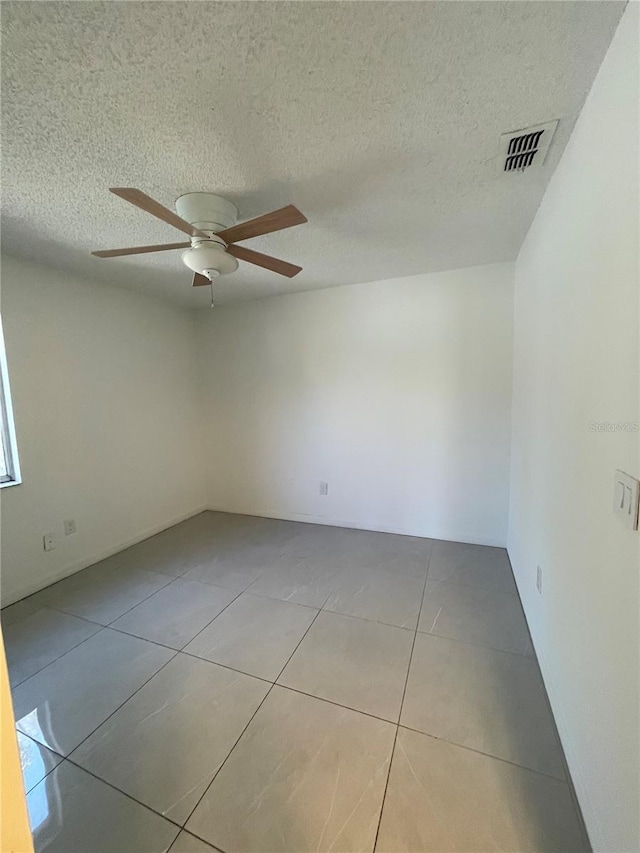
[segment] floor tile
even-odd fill
[[[332,572],[325,564],[313,565],[304,558],[293,555],[287,555],[282,558],[280,565],[265,572],[261,576],[251,588],[251,592],[277,599],[318,608],[322,606],[333,589],[334,581]]]
[[[285,550],[302,556],[331,559],[343,558],[350,559],[353,565],[366,562],[378,564],[382,558],[387,560],[396,558],[419,562],[427,565],[433,541],[429,539],[355,529],[328,527],[317,525],[306,525],[314,529],[302,529],[286,543]]]
[[[286,545],[286,551],[300,556],[315,555],[322,553],[326,554],[337,549],[348,547],[353,540],[354,531],[347,528],[343,528],[312,524],[301,524]]]
[[[3,630],[7,661],[11,685],[16,686],[101,629],[100,625],[54,610],[42,608],[16,623]]]
[[[3,610],[0,616],[8,641],[22,761],[36,833],[36,849],[72,853],[150,853],[171,848],[171,853],[301,853],[305,850],[372,853],[418,616],[419,624],[377,848],[385,853],[502,850],[564,853],[583,849],[584,837],[564,775],[563,761],[506,553],[503,549],[209,511],[197,515]]]
[[[502,548],[443,541],[435,541],[429,567],[429,580],[445,580],[479,587],[498,592],[508,592],[516,596],[517,591],[506,549]]]
[[[400,534],[384,533],[369,533],[369,536],[375,537],[375,547],[381,553],[391,554],[400,557],[409,557],[418,558],[426,562],[429,560],[435,540],[424,537],[417,537]]]
[[[404,574],[424,579],[428,568],[432,545],[432,540],[366,531],[349,531],[352,535],[348,541],[343,543],[330,552],[325,552],[322,556],[337,560],[344,560],[344,568],[377,568],[393,573]]]
[[[17,687],[13,692],[14,711],[18,729],[62,755],[67,755],[162,666],[174,655],[173,651],[137,638],[104,628],[99,632]]]
[[[215,849],[184,830],[183,829],[170,849],[170,853],[212,853]]]
[[[34,840],[35,853],[126,853],[166,853],[177,835],[178,827],[66,761],[61,764],[30,792],[27,798],[29,817]]]
[[[238,552],[226,553],[204,560],[184,574],[185,579],[194,580],[227,588],[240,592],[244,590],[262,575],[265,569],[264,562],[266,557],[260,553],[260,549],[252,547]]]
[[[406,628],[415,629],[420,609],[420,605],[425,579],[396,574],[377,569],[346,572],[325,604],[324,609],[344,614],[368,619]]]
[[[203,529],[206,541],[218,545],[230,545],[241,548],[250,545],[279,545],[291,538],[296,531],[297,523],[263,517],[236,515],[227,513],[213,512],[209,514],[206,525]]]
[[[23,734],[17,731],[17,736],[25,794],[33,788],[54,768],[64,759],[57,754]]]
[[[329,851],[372,851],[395,732],[392,724],[276,686],[268,696],[185,827],[220,848],[235,853]]]
[[[427,574],[429,562],[428,558],[390,552],[378,549],[372,542],[365,547],[352,547],[337,549],[333,552],[307,556],[306,560],[308,564],[317,566],[317,571],[324,571],[328,569],[339,578],[347,574],[362,574],[367,572],[384,573],[401,577],[417,578],[423,583]]]
[[[194,548],[180,540],[171,540],[161,539],[160,535],[135,545],[123,552],[123,566],[128,568],[154,572],[168,575],[172,577],[179,577],[192,567],[194,559]],[[196,552],[199,560],[202,547],[197,542]]]
[[[398,734],[375,853],[442,853],[446,851],[473,853],[504,851],[523,853],[586,853],[571,796],[566,783],[430,737],[401,728]]]
[[[29,596],[11,605],[4,607],[0,612],[0,619],[3,631],[6,631],[8,627],[13,625],[24,619],[39,610],[44,606],[43,593],[39,592]]]
[[[269,690],[266,682],[181,654],[169,663],[71,754],[71,760],[175,822],[183,824]]]
[[[317,611],[311,608],[248,593],[244,593],[183,649],[188,653],[271,681],[275,680],[316,616]]]
[[[49,606],[104,625],[108,624],[164,586],[171,582],[170,576],[124,567],[109,569],[101,569],[96,565],[68,577],[49,588],[44,595],[44,602]]]
[[[181,579],[176,579],[112,623],[113,628],[180,650],[191,640],[233,600],[238,592],[207,584]]]
[[[535,661],[521,656],[426,634],[417,634],[402,713],[401,725],[484,752],[526,767],[564,779],[563,760],[540,674]]]
[[[394,722],[398,720],[414,635],[413,631],[324,611],[318,616],[280,677],[278,683]]]
[[[428,580],[418,628],[421,631],[525,655],[529,646],[529,636],[523,612],[517,597],[507,593],[494,592],[480,588],[452,583]]]
[[[386,554],[382,551],[378,556],[377,567],[392,575],[413,577],[424,581],[427,574],[429,563],[429,558],[394,554]]]

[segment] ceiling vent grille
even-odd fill
[[[537,168],[543,164],[553,137],[558,121],[554,121],[546,124],[534,126],[509,133],[501,135],[501,156],[499,160],[499,167],[501,172],[522,172],[531,168]]]

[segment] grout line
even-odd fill
[[[71,755],[78,750],[81,745],[85,742],[103,725],[112,717],[164,668],[180,654],[176,651],[173,655],[148,678],[129,696],[116,708],[97,726],[71,750],[65,758],[69,759]],[[148,641],[152,645],[158,645]]]
[[[334,591],[330,592],[323,604],[319,606],[305,604],[263,593],[253,592],[249,587],[244,591],[260,597],[292,604],[299,606],[321,611],[360,620],[402,629],[402,630],[415,631],[415,628],[411,628],[405,625],[401,626],[393,623],[371,618],[347,613],[327,608],[326,605],[330,598],[334,595]],[[410,576],[410,579],[417,580],[421,579]],[[417,622],[419,621],[419,611]]]
[[[263,699],[260,703],[226,756],[203,793],[186,819],[184,824],[185,828],[188,823],[217,777],[220,773],[241,739],[255,717],[266,701],[276,684],[275,681],[268,690]],[[317,618],[320,611],[318,611],[285,663],[276,679],[279,678],[293,656],[311,628]]]
[[[292,652],[287,659],[284,665],[278,674],[274,682],[274,686],[281,676],[302,643],[313,626],[321,611],[322,610],[318,610],[309,625],[296,645]]]
[[[104,631],[112,631],[121,635],[130,637],[160,648],[175,652],[177,655],[180,651],[140,636],[129,634],[119,629],[115,629],[105,625],[99,625],[99,630],[65,652],[28,678],[23,681],[18,685],[12,686],[11,690],[23,685],[32,678],[39,674],[85,643],[94,638]],[[91,623],[97,625],[100,623]],[[48,748],[52,748],[44,744]]]
[[[283,683],[278,682],[274,682],[274,686],[329,704],[335,707],[341,708],[388,724],[397,727],[399,722],[391,720],[351,706],[345,705],[315,694],[307,693],[307,692]]]
[[[324,603],[321,608],[315,605],[304,604],[290,599],[277,597],[273,595],[252,591],[251,586],[244,591],[261,598],[273,601],[279,601],[283,603],[290,604],[315,610],[320,610],[324,605]],[[325,600],[325,605],[328,600],[330,596],[330,594]]]
[[[85,642],[98,634],[105,629],[108,628],[124,635],[136,638],[142,640],[169,650],[178,652],[192,641],[190,639],[180,650],[175,648],[123,630],[112,626],[123,616],[147,601],[155,595],[171,586],[173,582],[182,578],[174,577],[168,583],[156,590],[108,623],[102,623],[87,619],[59,608],[45,604],[39,609],[46,609],[69,616],[73,617],[97,626],[98,630],[70,648],[20,682],[11,685],[11,691],[24,684],[31,678],[40,673],[50,666],[58,661],[67,654],[77,648]],[[231,604],[243,593],[241,591],[199,632],[191,639],[194,639]],[[27,619],[34,614],[29,614],[23,618]],[[25,620],[20,620],[16,625]],[[235,590],[227,590],[231,593]],[[219,587],[222,590],[227,588]]]
[[[135,797],[105,779],[98,776],[93,772],[70,758],[66,756],[56,769],[66,762],[72,766],[88,774],[98,781],[106,785],[152,813],[156,816],[160,817],[181,831],[183,827],[170,818],[166,817]],[[175,840],[170,843],[174,844]]]
[[[229,751],[223,762],[220,765],[209,783],[184,822],[183,828],[185,828],[204,797],[224,766],[240,740],[271,692],[275,684],[272,683],[262,700],[252,715]],[[186,831],[192,832],[190,829]]]
[[[41,610],[51,610],[55,612],[82,620],[98,626],[101,628],[107,627],[107,625],[86,617],[77,615],[68,611],[63,610],[59,607],[43,603],[39,609],[29,614],[22,619],[8,627],[11,628],[21,623],[33,615]],[[48,587],[44,589],[50,588]]]
[[[278,598],[272,595],[268,595],[264,593],[255,592],[251,588],[252,585],[257,582],[260,578],[258,578],[254,581],[252,581],[248,588],[243,591],[244,593],[248,593],[255,596],[272,601],[279,601],[283,603],[290,604],[300,607],[303,607],[314,610],[320,610],[321,608],[314,605],[310,605],[288,599]],[[328,596],[325,602],[328,600]]]
[[[331,613],[335,615],[343,616],[348,618],[357,619],[371,623],[399,629],[415,633],[417,629],[408,627],[407,625],[401,626],[393,623],[356,615],[344,613],[340,611],[330,609],[323,606],[322,611],[326,613]],[[420,611],[418,611],[416,622],[416,625],[419,621]]]
[[[146,641],[167,650],[181,653],[182,649],[177,649],[173,646],[170,646],[165,643],[162,643],[156,640],[151,640],[145,637],[135,634],[130,631],[125,631],[124,629],[115,627],[112,625],[106,626],[110,630],[132,638]]]
[[[82,645],[97,636],[105,630],[106,630],[108,626],[100,625],[97,631],[60,655],[35,673],[24,680],[18,685],[11,685],[11,692],[20,686],[24,686],[29,680],[39,675],[54,664],[73,651],[77,649]],[[100,623],[92,623],[97,625]]]
[[[189,830],[184,829],[182,826],[180,831],[172,843],[170,847],[165,853],[171,853],[178,839],[183,832],[194,837],[201,842],[214,853],[225,853],[225,851],[218,847],[215,847],[193,832]]]
[[[44,601],[40,609],[48,609],[98,625],[103,628],[108,627],[118,619],[172,584],[172,583],[181,578],[168,575],[148,569],[139,569],[136,567],[129,567],[136,571],[143,571],[151,574],[155,574],[161,577],[168,578],[166,583],[146,596],[109,622],[100,622],[94,619],[90,619]],[[63,579],[33,594],[34,596],[49,590],[68,578]],[[67,577],[73,577],[81,575],[85,568]],[[105,571],[109,572],[125,566],[119,565]],[[26,619],[32,614],[29,614],[23,618]],[[25,620],[19,620],[17,624]],[[86,569],[94,567],[90,566]]]
[[[202,657],[193,653],[181,650],[177,653],[183,655],[184,655],[203,662],[211,664],[245,676],[251,678],[258,680],[271,685],[275,684],[275,682],[261,676],[256,675],[207,658]]]
[[[432,578],[431,582],[435,584],[443,584],[441,583],[451,584],[468,588],[479,589],[492,594],[501,595],[507,595],[513,598],[518,598],[518,594],[517,589],[513,591],[492,588],[475,583],[470,583],[458,580],[451,577],[444,578]],[[513,574],[510,567],[509,571],[511,579],[513,579]],[[485,548],[489,546],[481,546]]]
[[[178,650],[181,651],[201,634],[205,630],[243,594],[243,590],[236,593],[232,599],[199,631]],[[235,592],[235,590],[228,590],[229,594]],[[224,589],[221,586],[220,589]]]
[[[429,576],[429,572],[433,547],[430,551],[420,604],[413,640],[405,682],[400,705],[400,710],[397,721],[401,720],[405,697],[409,679],[414,651],[418,632],[418,626],[422,610],[426,588]],[[394,739],[389,762],[389,766],[380,808],[373,848],[374,853],[376,849],[381,826],[384,807],[387,793],[400,725],[399,721],[395,729]]]
[[[296,646],[291,653],[274,682],[262,678],[230,667],[226,666],[215,661],[211,661],[206,658],[201,658],[197,655],[192,654],[184,651],[187,645],[215,621],[216,618],[220,615],[245,592],[250,592],[252,586],[259,580],[262,575],[259,576],[252,581],[246,589],[239,591],[229,603],[192,638],[180,649],[177,650],[172,647],[166,646],[164,644],[155,642],[144,637],[140,637],[118,628],[113,627],[114,623],[124,615],[142,604],[163,590],[167,588],[176,581],[185,579],[183,575],[168,575],[165,573],[156,571],[152,569],[138,569],[140,570],[155,574],[167,578],[167,582],[158,589],[155,590],[132,606],[106,625],[95,621],[60,609],[43,603],[42,607],[51,610],[83,620],[96,626],[97,628],[96,632],[89,637],[72,647],[49,663],[44,667],[18,684],[23,684],[31,678],[41,672],[49,666],[56,662],[91,638],[97,636],[102,630],[109,629],[116,632],[139,639],[150,644],[170,651],[175,652],[167,661],[142,684],[110,714],[86,737],[75,747],[68,756],[62,756],[54,750],[49,750],[58,756],[63,760],[56,767],[60,766],[64,761],[68,761],[71,765],[75,766],[88,773],[95,778],[121,793],[153,813],[163,818],[173,825],[178,827],[179,831],[171,845],[172,847],[176,842],[179,835],[190,819],[202,800],[222,769],[222,768],[233,752],[249,726],[258,712],[269,696],[274,686],[294,692],[331,704],[335,706],[344,708],[352,711],[387,723],[395,726],[395,733],[389,766],[382,801],[380,808],[380,812],[378,821],[378,825],[376,833],[375,844],[377,844],[385,801],[388,788],[391,770],[395,754],[395,750],[400,727],[401,728],[418,733],[436,740],[442,740],[455,746],[462,749],[466,749],[489,758],[491,758],[524,770],[541,775],[567,785],[572,793],[572,798],[576,807],[580,819],[582,818],[581,813],[576,799],[570,774],[566,762],[561,742],[557,733],[557,729],[555,726],[555,719],[553,716],[553,712],[550,710],[556,732],[556,738],[562,751],[563,763],[566,775],[566,779],[562,779],[547,773],[520,765],[494,755],[477,750],[471,747],[468,747],[453,741],[449,741],[445,738],[439,738],[435,736],[412,728],[407,726],[403,726],[399,724],[381,717],[347,706],[322,697],[316,696],[286,685],[278,683],[278,679],[281,677],[289,663],[295,654],[321,612],[337,613],[339,615],[354,619],[359,619],[377,624],[388,625],[386,626],[398,628],[401,630],[413,630],[413,641],[411,651],[409,658],[409,663],[405,680],[400,706],[399,719],[401,719],[401,716],[405,699],[411,668],[414,651],[418,633],[439,637],[441,635],[430,632],[419,631],[418,627],[419,623],[419,615],[418,616],[418,620],[414,629],[407,628],[403,626],[393,625],[389,623],[379,621],[344,613],[339,613],[339,611],[326,610],[326,605],[331,597],[332,593],[329,594],[320,608],[313,608],[309,605],[304,605],[297,602],[292,602],[285,599],[279,599],[272,596],[266,596],[259,593],[250,593],[261,597],[273,600],[283,601],[316,610],[316,614]],[[211,781],[187,818],[183,826],[157,812],[152,808],[139,801],[134,797],[121,790],[106,780],[100,778],[90,771],[75,762],[71,756],[75,753],[85,741],[89,738],[115,714],[147,684],[166,666],[178,656],[178,654],[184,654],[193,658],[199,659],[230,670],[262,681],[270,686],[262,701],[260,703],[232,747],[224,760],[214,775]],[[503,649],[496,649],[490,646],[484,646],[483,644],[473,643],[468,641],[445,637],[444,639],[448,639],[454,642],[464,643],[468,645],[477,646],[490,649],[507,654],[515,655],[519,657],[532,660],[533,662],[537,664],[537,660],[535,656],[529,656],[515,652],[507,651]],[[422,606],[424,601],[427,584],[429,580],[429,572],[431,560],[433,552],[433,548],[431,548],[427,562],[427,569],[424,580],[419,614],[421,612]],[[448,583],[459,586],[467,586],[480,589],[484,589],[484,587],[476,587],[472,584],[461,584],[455,581],[443,579],[441,582]],[[47,750],[51,748],[36,741],[28,735],[23,732],[20,733],[41,746],[46,746]],[[44,780],[55,768],[48,772],[34,787],[29,790],[32,790]],[[201,838],[195,833],[191,832],[191,830],[184,830],[197,838]],[[204,839],[201,839],[205,845],[212,846],[208,840]],[[548,707],[551,709],[545,687],[545,695]],[[124,564],[119,564],[112,567],[113,569],[122,568]],[[494,590],[487,590],[488,592],[500,594],[500,591]],[[41,590],[31,595],[38,595]],[[519,592],[516,592],[516,596],[519,598]],[[535,654],[535,648],[531,642],[533,648]],[[217,584],[210,584],[213,586],[217,586]],[[502,593],[504,594],[511,595],[510,593]],[[202,583],[207,583],[204,581],[199,581]],[[130,568],[139,568],[133,566]],[[187,579],[191,581],[196,579]],[[230,592],[234,592],[234,590],[230,590]],[[28,618],[28,615],[23,618]],[[31,597],[30,595],[25,598]],[[227,588],[219,587],[223,589]],[[14,685],[16,688],[18,685]],[[64,578],[60,580],[65,580]]]
[[[133,605],[106,624],[107,628],[115,622],[122,617],[150,599],[155,595],[171,586],[178,578],[173,577],[169,580],[161,587],[155,590],[147,596]],[[170,576],[164,575],[165,578]],[[162,573],[154,573],[160,575]]]
[[[233,745],[224,761],[220,766],[212,778],[211,781],[196,804],[183,825],[177,823],[173,820],[120,788],[115,784],[100,776],[73,760],[73,754],[84,741],[76,747],[72,751],[67,758],[54,750],[50,750],[60,757],[62,761],[46,774],[41,781],[58,767],[62,762],[67,761],[74,766],[88,773],[95,778],[121,793],[127,797],[160,817],[177,826],[181,830],[185,828],[188,821],[211,785],[237,745],[239,741],[269,695],[273,687],[277,686],[283,689],[303,695],[362,715],[392,725],[396,730],[392,752],[392,759],[390,763],[389,771],[385,788],[385,793],[381,807],[379,821],[381,819],[391,766],[395,749],[395,745],[400,728],[417,733],[435,740],[440,740],[461,749],[465,749],[491,759],[503,762],[516,768],[540,775],[553,780],[561,784],[568,785],[567,781],[547,773],[527,767],[464,745],[403,725],[394,722],[358,709],[352,708],[322,697],[313,695],[289,686],[275,682],[270,682],[265,679],[258,679],[271,685],[265,696]],[[318,612],[293,651],[289,656],[278,677],[279,678],[309,631],[321,611]],[[212,846],[210,842],[195,833],[191,830],[185,830],[206,844]],[[223,667],[254,678],[258,678],[247,673],[227,667]],[[109,716],[113,716],[129,699],[133,697],[134,693],[117,709]],[[177,657],[180,652],[177,652],[161,669]],[[146,684],[161,671],[160,670],[149,678],[145,683]],[[218,848],[213,845],[213,849],[225,853],[222,849]],[[405,691],[408,678],[408,674],[405,680]],[[224,665],[209,661],[208,662],[222,666]],[[87,738],[91,736],[98,729],[95,729]],[[37,741],[34,741],[37,745],[44,746]],[[144,683],[136,692],[144,687]],[[104,724],[102,723],[96,728],[99,728]],[[33,741],[28,735],[24,735]],[[34,787],[34,788],[41,783],[39,782]],[[108,716],[104,722],[110,718]],[[192,658],[197,656],[190,655]]]
[[[463,749],[481,755],[490,759],[504,763],[521,770],[539,775],[557,782],[561,784],[568,785],[567,780],[544,771],[532,768],[504,758],[449,739],[416,729],[400,723],[399,728],[419,734],[429,738],[449,744],[460,749]]]
[[[522,659],[530,661],[537,666],[537,658],[525,653],[517,652],[485,644],[462,639],[441,634],[431,631],[426,631],[418,629],[417,633],[427,636],[431,636],[450,641],[488,650],[510,655]]]
[[[65,760],[64,756],[49,747],[42,744],[29,735],[16,729],[16,733],[21,735],[26,738],[39,747],[47,750],[57,756],[60,760],[55,766],[48,770],[38,782],[28,789],[24,783],[24,775],[23,778],[25,800],[31,791],[32,791],[45,779]]]
[[[25,678],[12,684],[9,677],[11,692],[15,690],[20,686],[24,684],[31,678],[40,673],[49,666],[54,663],[67,654],[72,651],[83,643],[95,636],[103,630],[105,626],[102,626],[97,623],[89,623],[96,626],[97,630],[88,636],[79,641],[61,653],[55,658],[33,672]],[[10,669],[7,661],[7,666],[9,670],[9,675],[10,677]],[[86,622],[90,620],[82,620]]]

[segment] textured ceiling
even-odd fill
[[[5,251],[117,285],[136,288],[196,307],[207,305],[206,288],[194,289],[178,252],[105,260],[90,257],[90,250],[182,240],[180,233],[107,192],[109,186],[137,186],[169,207],[182,192],[205,190],[234,200],[244,220],[292,201],[309,217],[309,224],[245,243],[305,267],[293,281],[245,264],[217,285],[221,302],[514,259],[625,7],[619,2],[521,2],[2,2],[2,244]],[[521,175],[501,176],[496,166],[500,133],[557,118],[561,120],[545,166]]]

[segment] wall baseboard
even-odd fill
[[[391,533],[410,536],[505,548],[506,542],[497,538],[474,534],[467,531],[445,530],[434,529],[427,531],[411,527],[398,527],[390,525],[363,524],[359,521],[328,516],[289,512],[253,507],[245,507],[239,508],[212,504],[207,507],[211,511],[307,523],[376,532]]]
[[[1,604],[3,608],[15,603],[77,572],[111,556],[207,510],[211,511],[291,521],[353,529],[387,533],[499,547],[505,547],[504,543],[491,537],[475,536],[467,533],[448,530],[442,531],[435,530],[428,533],[414,528],[397,527],[386,525],[365,525],[358,521],[341,519],[328,516],[317,516],[298,513],[286,513],[254,508],[233,508],[210,505],[202,505],[153,527],[115,546],[71,563],[46,579],[46,583],[28,585],[20,589]]]
[[[122,542],[118,545],[73,562],[54,574],[47,577],[46,583],[27,585],[16,592],[1,604],[3,608],[34,594],[47,587],[75,573],[134,545],[207,510],[209,506],[203,505],[152,527],[138,535]]]

